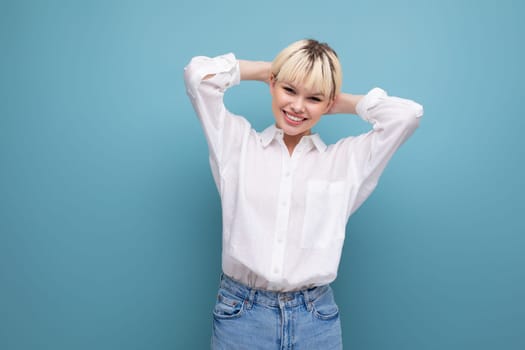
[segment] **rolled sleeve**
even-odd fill
[[[359,185],[360,190],[351,208],[350,213],[355,211],[359,207],[375,188],[382,173],[396,151],[413,133],[419,125],[419,121],[423,114],[423,106],[413,101],[388,95],[385,91],[379,88],[373,88],[360,101],[356,107],[356,113],[364,120],[372,124],[373,130],[367,133],[354,138],[349,138],[345,143],[348,151],[349,167],[349,173]]]
[[[390,96],[383,89],[376,87],[369,91],[361,100],[356,107],[357,114],[363,119],[373,124],[390,119],[418,119],[423,116],[424,112],[423,106],[411,100]],[[383,113],[388,110],[392,113]]]
[[[232,53],[211,58],[203,56],[197,56],[191,59],[190,63],[184,68],[184,75],[187,93],[204,130],[209,149],[211,169],[218,187],[220,183],[219,174],[226,168],[226,164],[237,154],[233,152],[239,148],[244,134],[250,130],[250,124],[242,117],[233,115],[224,105],[224,94],[227,88],[240,83],[240,71],[238,62]]]
[[[186,89],[188,94],[191,98],[195,98],[198,94],[197,90],[206,76],[213,75],[213,79],[209,79],[218,87],[223,90],[231,86],[239,84],[240,80],[240,71],[238,68],[238,61],[233,53],[230,53],[212,58],[204,56],[197,56],[191,59],[190,63],[184,68],[185,74]]]

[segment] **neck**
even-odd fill
[[[296,135],[292,135],[284,134],[283,136],[283,140],[285,144],[286,145],[290,155],[292,155],[293,151],[300,141],[303,136],[306,136],[311,134],[310,130],[307,131],[301,134]]]

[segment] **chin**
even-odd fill
[[[308,130],[304,130],[288,129],[283,129],[283,132],[288,135],[291,136],[296,136],[303,135],[308,133]]]
[[[289,125],[284,121],[280,121],[276,123],[277,128],[281,129],[285,134],[292,136],[298,135],[304,132],[303,130],[299,129]]]

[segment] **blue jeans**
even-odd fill
[[[342,338],[338,307],[335,303],[331,287],[327,285],[295,292],[273,292],[262,290],[252,289],[222,274],[216,305],[213,311],[213,326],[211,346],[211,350],[239,350],[243,349],[256,350],[283,350],[287,349],[304,350],[319,350],[342,349]]]

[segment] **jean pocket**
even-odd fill
[[[214,317],[221,319],[230,319],[239,318],[243,313],[245,304],[243,299],[227,292],[223,290],[219,290],[216,303],[213,312]]]
[[[321,320],[329,320],[336,319],[339,315],[339,309],[334,299],[331,289],[330,289],[325,293],[324,293],[316,299],[312,301],[312,312],[315,317]]]

